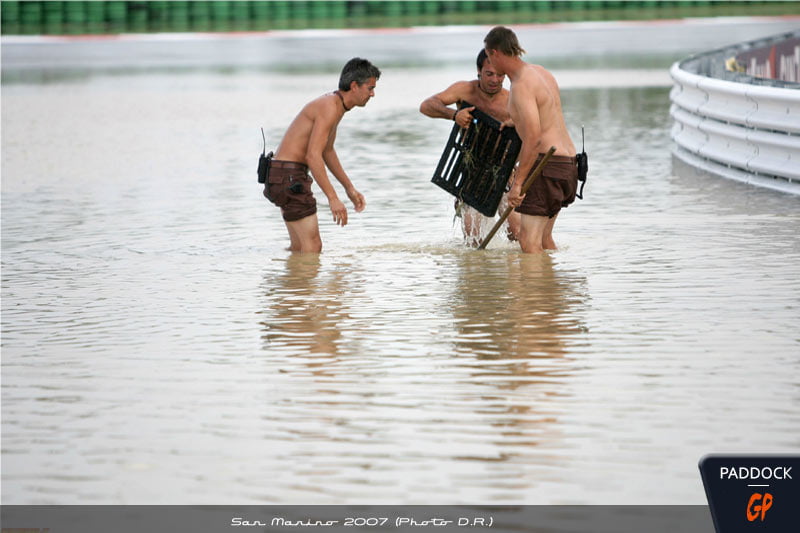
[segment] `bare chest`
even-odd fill
[[[494,118],[502,122],[510,118],[509,111],[509,101],[507,96],[499,95],[491,99],[487,97],[478,91],[474,91],[470,102],[482,111],[488,114]]]

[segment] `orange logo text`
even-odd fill
[[[747,507],[746,514],[748,522],[752,522],[760,518],[760,521],[764,521],[766,513],[772,506],[773,502],[773,496],[769,493],[764,493],[763,495],[759,493],[754,493],[750,498]]]

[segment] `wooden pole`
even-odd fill
[[[548,161],[555,151],[556,147],[551,147],[530,174],[521,187],[521,194],[525,194],[536,179],[537,179],[544,169]],[[483,240],[478,247],[479,251],[485,249],[489,242],[508,217],[514,208],[509,206],[505,211],[499,220]]]

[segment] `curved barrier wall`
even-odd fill
[[[754,43],[747,44],[707,53],[673,64],[670,73],[674,83],[670,94],[671,104],[670,114],[674,121],[671,136],[676,145],[672,153],[675,158],[698,169],[729,178],[781,191],[800,194],[800,84],[769,79],[757,78],[725,70],[725,63],[738,52]],[[800,36],[800,32],[771,38],[771,42],[779,42]],[[769,45],[770,41],[756,43]]]

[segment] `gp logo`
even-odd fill
[[[773,500],[772,494],[768,493],[761,494],[759,493],[754,493],[750,498],[747,507],[746,515],[748,521],[752,522],[760,518],[761,522],[765,521],[766,513],[772,506]]]
[[[796,531],[800,520],[800,508],[796,505],[800,500],[800,480],[794,479],[800,476],[800,455],[709,455],[700,460],[699,465],[709,506],[717,533],[785,532]]]

